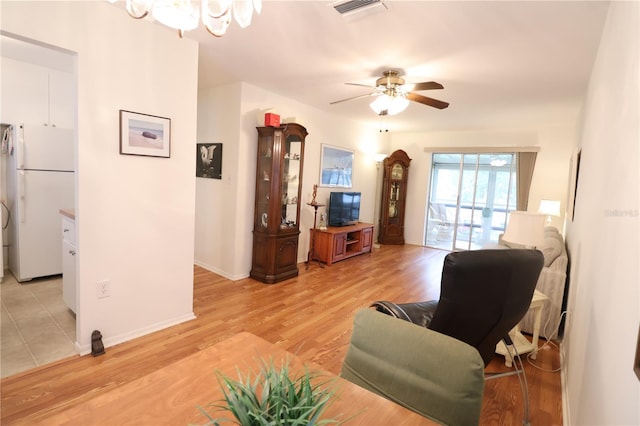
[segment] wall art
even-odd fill
[[[196,177],[206,178],[221,179],[222,159],[222,143],[198,143],[196,153]]]
[[[329,187],[335,187],[352,188],[352,183],[353,164],[354,158],[354,152],[350,150],[323,144],[321,149],[320,180],[320,186]]]
[[[577,149],[574,153],[571,159],[570,170],[570,181],[568,193],[567,209],[566,213],[568,214],[571,221],[574,221],[576,197],[578,192],[578,183],[580,170],[581,154],[581,149]]]
[[[640,329],[639,329],[636,347],[636,352],[634,362],[634,371],[638,379],[640,380]]]
[[[170,144],[171,130],[170,119],[151,115],[133,112],[124,110],[120,110],[120,154],[146,156],[170,158]]]

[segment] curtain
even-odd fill
[[[537,153],[538,152],[516,152],[517,164],[517,210],[521,211],[525,211],[527,210],[530,187],[534,169]]]

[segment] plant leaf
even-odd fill
[[[241,426],[273,426],[324,425],[341,422],[335,419],[320,419],[335,393],[331,387],[331,380],[321,380],[321,375],[305,367],[302,374],[292,375],[290,368],[290,359],[282,360],[278,369],[271,357],[268,361],[260,357],[258,373],[250,371],[244,374],[236,367],[238,380],[232,379],[217,370],[216,374],[218,383],[222,390],[223,399],[206,406],[211,409],[230,411]],[[219,421],[233,421],[229,419],[214,418],[202,407],[198,407],[208,419],[210,424],[217,425]]]

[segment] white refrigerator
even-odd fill
[[[74,130],[50,126],[18,125],[14,126],[12,147],[9,153],[7,176],[7,199],[10,212],[10,222],[8,232],[8,245],[9,269],[19,282],[29,281],[34,278],[62,274],[61,225],[60,208],[74,208]]]

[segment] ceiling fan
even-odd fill
[[[443,86],[439,83],[431,81],[412,84],[405,84],[405,80],[399,76],[398,70],[388,70],[383,72],[383,77],[377,78],[375,86],[356,83],[346,83],[344,84],[375,88],[373,92],[332,102],[330,104],[335,104],[351,100],[373,96],[378,97],[370,105],[373,110],[379,115],[394,115],[404,110],[408,105],[410,100],[416,102],[439,109],[444,109],[448,107],[449,103],[421,95],[413,92],[425,90],[443,89]]]

